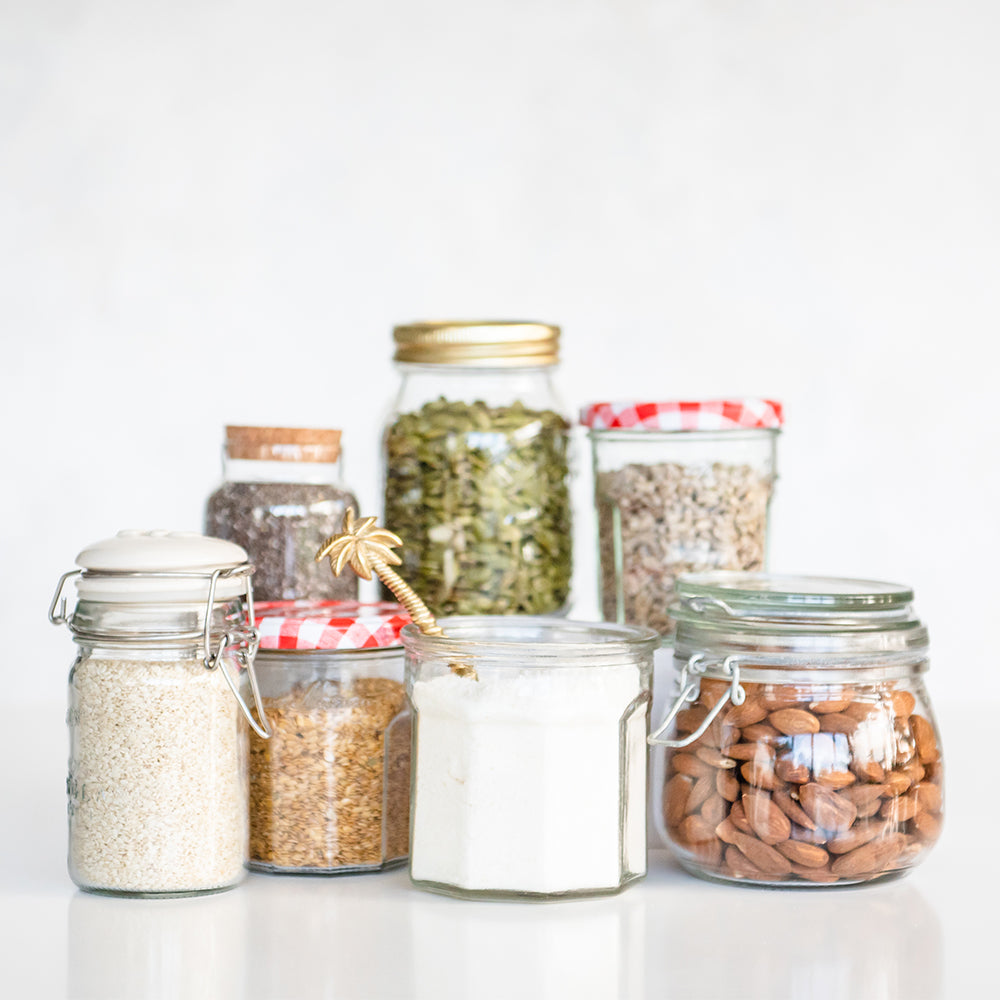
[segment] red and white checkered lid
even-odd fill
[[[780,428],[783,422],[782,406],[779,402],[758,398],[743,398],[693,401],[645,402],[626,401],[593,403],[582,408],[579,421],[588,428],[600,430],[620,429],[674,431],[728,430],[762,428],[769,429]]]
[[[315,601],[260,602],[255,608],[255,622],[260,632],[260,649],[265,650],[356,650],[372,648],[386,648],[400,645],[399,634],[403,626],[411,622],[411,618],[401,605],[389,602]]]

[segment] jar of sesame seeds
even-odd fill
[[[248,833],[248,802],[244,728],[245,720],[264,738],[269,734],[252,672],[257,636],[252,624],[251,568],[240,546],[192,533],[124,531],[113,538],[87,547],[77,558],[78,569],[62,576],[48,614],[54,624],[68,624],[78,648],[69,683],[70,752],[68,777],[69,869],[75,884],[88,891],[125,896],[179,896],[219,891],[237,884],[244,876]],[[78,602],[70,613],[62,591],[75,578]],[[251,694],[256,702],[256,716],[247,703]]]
[[[250,736],[250,869],[274,873],[339,874],[376,871],[403,863],[408,855],[410,768],[410,720],[403,681],[403,652],[398,631],[411,620],[400,605],[388,603],[324,602],[277,602],[258,605],[260,648],[256,661],[263,703],[272,731],[268,740]]]

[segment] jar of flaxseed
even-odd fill
[[[328,874],[376,871],[404,862],[408,853],[410,770],[410,720],[403,682],[403,652],[398,632],[411,619],[399,605],[346,602],[278,602],[258,605],[260,648],[256,661],[263,703],[272,730],[269,739],[250,736],[250,868],[262,872]]]

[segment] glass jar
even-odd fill
[[[552,388],[551,374],[558,360],[559,328],[536,323],[504,322],[446,322],[405,325],[395,328],[395,360],[402,379],[385,431],[385,523],[405,540],[401,573],[436,614],[557,613],[567,608],[572,570],[571,510],[569,488],[569,427]]]
[[[445,636],[426,636],[411,624],[401,631],[406,654],[406,684],[414,721],[410,875],[416,886],[457,896],[555,897],[615,892],[646,873],[646,750],[653,652],[659,637],[650,629],[566,621],[556,618],[471,616],[440,620]]]
[[[224,482],[206,501],[205,534],[235,542],[246,550],[254,565],[254,592],[259,600],[357,600],[359,587],[357,577],[349,567],[336,577],[313,558],[325,539],[338,531],[347,507],[359,508],[355,495],[341,483],[340,430],[227,426],[224,454]]]
[[[381,870],[402,863],[407,858],[410,784],[410,722],[403,681],[403,653],[398,631],[411,620],[399,605],[344,602],[300,602],[259,605],[260,649],[256,660],[262,698],[272,732],[268,740],[250,736],[250,868],[262,872],[332,874]]]
[[[680,573],[719,570],[760,571],[766,569],[769,506],[776,477],[776,442],[782,420],[780,403],[758,399],[649,403],[596,403],[583,408],[580,422],[590,430],[599,549],[599,596],[602,614],[607,620],[648,625],[669,638],[673,627],[669,612],[675,579]]]
[[[116,537],[87,547],[75,560],[80,568],[61,577],[49,614],[52,623],[68,625],[79,649],[69,679],[70,758],[67,783],[69,824],[69,872],[75,884],[88,891],[127,896],[174,896],[219,891],[242,880],[247,853],[247,782],[242,713],[263,737],[268,733],[253,674],[256,633],[251,626],[252,592],[245,552],[235,544],[190,533],[122,531]],[[67,615],[64,587],[75,576],[78,600],[72,613]],[[260,721],[255,720],[244,698],[248,685],[254,696]]]
[[[925,857],[941,832],[943,796],[943,764],[940,740],[923,678],[928,666],[928,631],[914,615],[910,589],[881,582],[718,572],[686,575],[677,580],[675,665],[679,673],[678,695],[662,726],[651,737],[654,824],[685,870],[727,882],[789,886],[842,885],[880,880],[903,874]]]

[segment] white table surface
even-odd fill
[[[223,894],[175,900],[134,900],[79,893],[66,876],[65,772],[66,740],[62,706],[6,705],[0,739],[5,769],[0,829],[0,998],[292,998],[637,998],[952,998],[1000,997],[995,971],[1000,945],[996,901],[1000,888],[1000,797],[992,786],[999,707],[938,706],[946,759],[946,822],[943,837],[924,865],[899,881],[856,889],[768,890],[714,885],[684,874],[664,849],[651,850],[649,877],[615,897],[548,903],[469,902],[414,890],[404,869],[370,875],[327,878],[250,875],[242,885]]]

